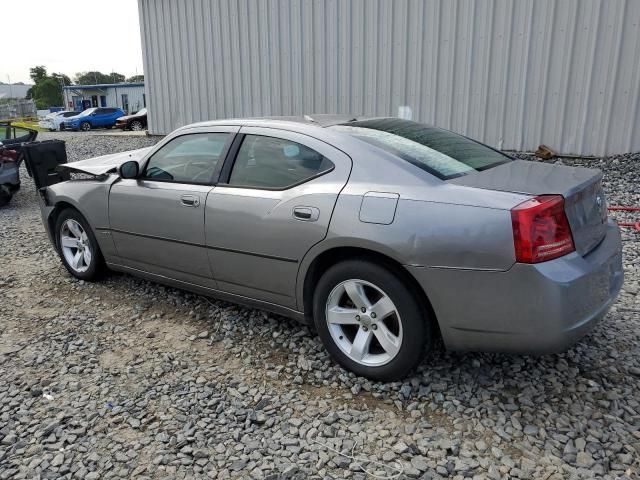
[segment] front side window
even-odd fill
[[[328,128],[341,131],[385,150],[442,179],[449,179],[473,172],[487,169],[512,160],[511,158],[487,146],[465,137],[446,130],[411,121],[393,118],[385,118],[350,122],[346,124],[332,126]]]
[[[238,152],[229,180],[229,185],[269,189],[283,189],[294,186],[332,169],[333,164],[321,154],[310,148],[298,143],[284,139],[272,137],[253,135],[246,135]]]
[[[196,183],[207,184],[211,182],[214,172],[231,134],[219,132],[211,133],[188,134],[175,138],[158,150],[150,159],[143,174],[143,178],[181,183]]]

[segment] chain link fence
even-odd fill
[[[36,116],[37,112],[35,103],[33,100],[21,99],[13,99],[5,103],[0,103],[0,119],[8,119],[22,117]]]

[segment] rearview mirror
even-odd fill
[[[137,161],[128,161],[119,166],[118,171],[121,178],[126,179],[130,179],[137,178],[139,171],[139,165]]]

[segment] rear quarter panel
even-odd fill
[[[324,252],[333,248],[352,247],[367,249],[383,254],[406,266],[417,266],[447,269],[461,269],[491,271],[507,271],[515,262],[510,209],[525,200],[529,196],[504,192],[497,192],[449,184],[394,156],[387,156],[379,150],[359,145],[359,156],[351,152],[354,158],[352,174],[347,185],[338,198],[327,236],[322,242],[311,249],[301,263],[297,283],[298,305],[302,305],[304,280],[312,261]],[[373,192],[399,196],[393,222],[388,224],[363,222],[360,214],[363,197]]]

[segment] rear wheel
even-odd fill
[[[143,128],[143,123],[137,120],[135,120],[130,123],[130,129],[133,131],[141,131]]]
[[[90,281],[97,279],[104,269],[104,261],[96,239],[86,219],[77,211],[73,209],[65,209],[58,217],[56,223],[56,243],[61,258],[64,265],[73,276],[80,279]]]
[[[338,264],[327,270],[318,283],[314,297],[314,321],[318,332],[325,346],[333,358],[344,367],[359,375],[376,380],[387,381],[401,379],[417,366],[432,343],[432,334],[430,320],[421,304],[412,291],[392,270],[377,264],[360,260],[350,260]]]
[[[91,125],[89,122],[85,121],[80,124],[80,129],[84,131],[88,131],[91,129]]]

